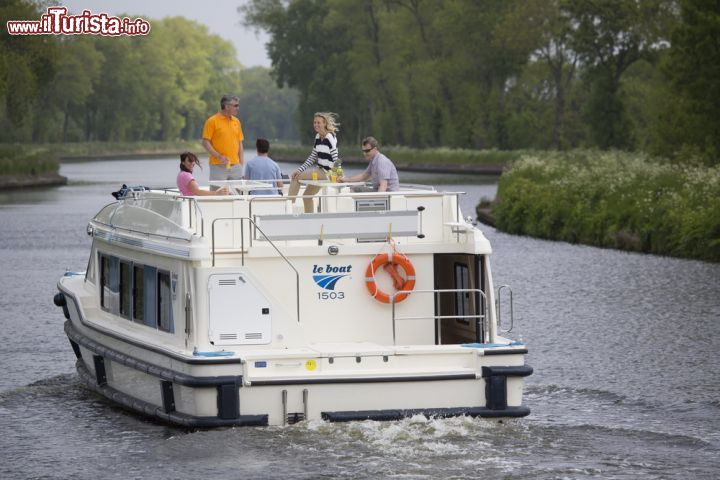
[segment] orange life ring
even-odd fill
[[[409,259],[404,255],[397,253],[393,253],[391,257],[385,253],[377,255],[369,265],[366,270],[366,286],[370,294],[377,300],[384,303],[390,303],[390,295],[377,288],[374,277],[374,273],[381,267],[390,274],[393,279],[394,286],[397,291],[404,290],[408,291],[413,289],[415,285],[415,270]],[[408,293],[402,293],[395,296],[395,303],[403,301],[408,295]],[[402,267],[407,278],[403,278],[397,270],[396,266]]]

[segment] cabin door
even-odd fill
[[[447,292],[436,295],[435,306],[436,316],[456,316],[462,318],[452,318],[440,319],[436,324],[436,344],[452,344],[482,342],[485,336],[483,319],[471,316],[482,315],[484,311],[484,298],[476,292]],[[434,259],[434,289],[439,290],[476,289],[485,291],[485,284],[483,270],[483,256],[468,254],[435,254]]]

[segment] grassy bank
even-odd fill
[[[503,167],[520,158],[524,151],[516,151],[480,150],[441,148],[418,149],[398,146],[380,146],[381,151],[390,158],[397,165],[434,166],[438,167],[451,166],[498,166]],[[310,152],[310,146],[302,145],[277,144],[272,146],[272,155],[278,158],[294,160],[304,160]],[[339,146],[341,158],[350,161],[365,161],[362,156],[359,145],[346,145],[341,142]]]
[[[499,229],[506,232],[577,243],[713,261],[720,261],[720,168],[674,165],[639,154],[607,152],[574,152],[565,153],[551,152],[524,155],[501,178],[493,214]]]
[[[21,148],[17,146],[0,145],[0,175],[11,176],[22,176],[26,175],[31,176],[40,175],[57,172],[59,166],[58,157],[48,149],[38,148]]]
[[[17,144],[0,146],[6,151],[24,155],[28,152],[32,154],[40,152],[45,156],[50,151],[55,158],[63,159],[82,158],[103,158],[122,155],[173,155],[188,150],[205,155],[200,141],[174,141],[170,142],[92,142],[36,145],[21,145]],[[523,154],[528,152],[518,151],[479,150],[440,148],[418,149],[394,146],[382,146],[381,150],[399,165],[454,166],[497,166],[502,167],[518,159]],[[279,160],[298,161],[304,160],[310,152],[311,146],[305,145],[275,142],[271,143],[271,155]],[[349,161],[363,161],[359,145],[344,145],[341,138],[340,147],[341,157]],[[245,140],[245,150],[251,153],[254,149],[253,142]]]
[[[82,158],[105,157],[125,155],[170,155],[179,154],[185,151],[192,151],[199,154],[204,151],[200,141],[141,142],[90,142],[55,144],[45,146],[55,150],[61,158]]]

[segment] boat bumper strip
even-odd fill
[[[94,377],[88,370],[82,360],[77,360],[76,367],[81,381],[90,389],[127,408],[159,419],[173,424],[189,428],[229,426],[268,426],[268,415],[241,415],[231,418],[196,416],[181,413],[168,408],[167,401],[165,407],[160,407],[123,393],[107,385],[98,385]]]
[[[323,419],[332,422],[340,422],[370,420],[377,420],[382,421],[397,420],[418,415],[423,415],[429,418],[444,418],[462,416],[489,418],[512,417],[522,417],[526,416],[530,413],[530,409],[525,406],[518,406],[516,407],[507,407],[501,410],[495,410],[484,407],[437,408],[431,409],[383,410],[361,411],[348,411],[326,412],[321,413]]]

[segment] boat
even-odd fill
[[[459,199],[463,192],[444,192],[422,185],[401,185],[400,192],[362,192],[350,185],[321,181],[313,213],[304,213],[300,200],[283,196],[251,195],[253,189],[268,187],[263,182],[233,181],[231,195],[187,197],[172,189],[124,188],[88,222],[87,234],[93,239],[85,272],[66,272],[60,279],[54,301],[64,312],[64,329],[75,356],[77,372],[83,384],[117,405],[163,422],[190,428],[203,427],[285,425],[303,421],[393,420],[416,415],[431,417],[469,416],[500,419],[527,416],[531,411],[523,402],[524,379],[534,371],[525,361],[527,345],[508,336],[513,327],[512,292],[508,285],[494,286],[491,270],[491,245],[480,229],[462,215]]]

